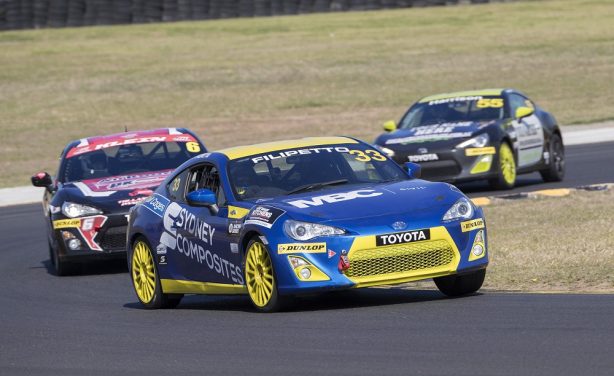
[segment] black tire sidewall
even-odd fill
[[[139,301],[145,308],[150,309],[157,309],[162,308],[166,300],[162,291],[159,273],[155,256],[153,255],[151,246],[147,239],[139,235],[132,243],[131,248],[130,269],[129,267],[130,277],[133,289]],[[143,302],[138,295],[135,284],[132,267],[135,252],[134,249],[135,244],[139,242],[140,240],[147,245],[148,249],[153,260],[154,269],[155,273],[155,286],[154,293],[153,297],[150,302]]]
[[[278,286],[277,280],[277,276],[270,250],[269,249],[266,244],[265,244],[256,237],[253,237],[248,243],[244,255],[243,259],[244,279],[247,288],[247,272],[246,267],[247,255],[249,250],[254,243],[260,243],[264,248],[270,258],[274,281],[273,282],[273,290],[272,295],[269,301],[265,306],[261,307],[255,304],[249,292],[247,294],[252,305],[257,311],[262,312],[274,312],[280,310],[282,305],[282,300],[277,290]]]

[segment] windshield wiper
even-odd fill
[[[338,179],[340,180],[336,180],[325,182],[309,184],[298,187],[285,194],[289,195],[298,193],[312,190],[322,188],[322,187],[335,185],[344,184],[348,182],[348,179]]]

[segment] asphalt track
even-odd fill
[[[176,310],[145,311],[137,303],[123,262],[85,266],[79,275],[60,278],[50,275],[40,204],[0,208],[0,375],[142,375],[193,374],[216,375],[303,375],[326,374],[353,375],[611,375],[614,368],[614,298],[610,295],[567,295],[499,293],[486,291],[470,297],[449,300],[432,290],[366,289],[298,299],[291,311],[267,315],[253,313],[246,297],[187,297]],[[571,186],[614,181],[614,171],[610,164],[614,157],[614,143],[568,147],[568,177],[564,183],[544,187]],[[527,190],[543,189],[542,185],[529,178],[521,188]],[[485,195],[479,188],[472,195]]]

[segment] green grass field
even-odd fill
[[[38,169],[55,170],[60,149],[71,139],[131,129],[178,125],[194,129],[211,148],[308,135],[348,134],[372,140],[385,120],[398,119],[407,106],[422,96],[443,91],[508,86],[520,89],[557,115],[562,124],[580,123],[614,118],[614,91],[611,87],[614,77],[614,1],[556,0],[382,11],[197,22],[10,32],[0,32],[0,130],[5,138],[0,149],[0,187],[28,184],[28,177]]]

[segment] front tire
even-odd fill
[[[72,265],[65,261],[60,257],[58,249],[49,244],[49,254],[54,273],[57,276],[65,276],[70,274],[73,270]]]
[[[563,180],[565,173],[565,162],[564,147],[561,138],[558,134],[553,134],[549,143],[549,164],[548,168],[540,171],[542,178],[545,182],[558,182]]]
[[[282,302],[277,290],[277,284],[271,258],[266,245],[256,238],[251,240],[248,244],[245,256],[245,279],[249,297],[254,307],[261,312],[274,312],[281,309]]]
[[[159,275],[151,248],[144,238],[139,238],[132,244],[132,249],[130,265],[130,273],[136,295],[143,306],[148,309],[173,308],[179,304],[183,295],[171,294],[163,294]]]
[[[496,164],[497,172],[497,178],[489,180],[490,185],[495,189],[500,190],[505,190],[512,189],[515,185],[517,175],[516,170],[516,165],[514,155],[512,150],[508,143],[504,141],[502,141],[498,151]]]
[[[465,295],[473,293],[479,290],[484,282],[486,269],[482,269],[471,273],[462,275],[453,275],[435,278],[434,281],[438,289],[447,296],[454,297]]]

